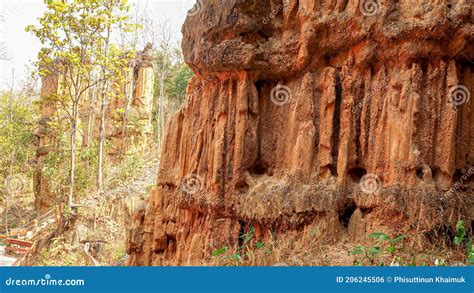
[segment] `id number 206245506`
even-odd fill
[[[336,282],[339,283],[385,283],[385,278],[383,277],[371,276],[373,277],[361,276],[347,276],[343,277],[336,277]]]

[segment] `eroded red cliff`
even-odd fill
[[[129,265],[193,265],[205,263],[214,249],[224,246],[236,249],[241,233],[253,226],[259,239],[284,239],[288,234],[296,235],[296,241],[306,242],[305,233],[310,230],[329,241],[341,238],[356,239],[378,229],[397,234],[409,231],[427,232],[455,223],[460,217],[473,219],[474,103],[470,93],[474,93],[474,45],[473,2],[469,0],[451,1],[299,0],[227,0],[223,1],[199,1],[183,25],[183,47],[186,60],[196,73],[188,87],[188,101],[169,121],[162,150],[162,158],[157,185],[144,208],[135,214],[128,239]]]

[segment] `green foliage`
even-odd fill
[[[466,254],[466,262],[469,264],[474,265],[474,256],[473,237],[468,237],[467,234],[467,230],[465,226],[465,222],[464,220],[460,220],[456,225],[456,235],[453,241],[454,244],[458,246],[464,246],[465,244]]]
[[[215,257],[221,256],[225,254],[228,250],[228,248],[226,247],[223,247],[219,248],[212,252],[212,256]]]
[[[70,140],[68,136],[61,136],[57,138],[57,147],[50,152],[44,157],[42,170],[44,175],[48,178],[49,189],[55,194],[60,195],[66,193],[69,186],[69,167],[70,153],[66,146],[67,146]],[[96,142],[88,148],[80,148],[77,152],[78,160],[78,164],[76,167],[76,172],[74,190],[78,197],[82,196],[92,189],[94,188],[97,174],[97,169],[98,159],[97,161],[98,146]]]
[[[453,241],[457,245],[461,245],[465,240],[466,234],[467,234],[464,220],[460,220],[456,225],[456,235]]]
[[[177,110],[183,104],[186,99],[186,93],[187,85],[189,81],[194,74],[192,70],[184,63],[178,63],[174,64],[170,62],[166,64],[168,73],[164,81],[164,93],[168,100],[168,112],[173,112]],[[155,101],[157,101],[159,96],[160,90],[160,79],[158,75],[158,78],[155,78],[154,93]],[[158,115],[154,112],[154,116]]]
[[[127,253],[125,249],[122,249],[115,251],[113,258],[113,259],[115,262],[119,262],[123,260],[127,255]]]
[[[227,247],[221,247],[213,251],[211,255],[215,258],[222,264],[225,266],[235,265],[233,266],[242,265],[244,261],[252,258],[256,255],[261,255],[265,256],[270,253],[270,249],[266,249],[266,244],[262,242],[256,242],[252,245],[252,240],[254,240],[255,228],[251,227],[247,233],[242,233],[239,237],[241,240],[242,245],[238,246],[236,251],[232,251]]]
[[[130,23],[129,14],[129,6],[126,0],[111,1],[107,0],[100,0],[82,1],[76,0],[74,1],[45,1],[47,9],[39,20],[40,26],[28,25],[25,30],[35,35],[41,42],[43,46],[38,56],[37,65],[40,75],[45,76],[55,73],[61,74],[64,79],[62,85],[63,91],[54,95],[53,99],[58,104],[62,105],[69,116],[74,119],[77,115],[77,104],[86,94],[88,90],[95,86],[123,82],[124,67],[133,59],[134,52],[126,51],[112,42],[112,34],[117,31],[125,33],[137,28]],[[109,92],[104,87],[101,92]]]
[[[376,232],[368,236],[376,241],[375,245],[371,246],[357,246],[349,253],[357,257],[358,257],[354,262],[355,265],[377,265],[384,266],[385,264],[383,260],[385,255],[383,253],[387,252],[391,255],[393,260],[395,254],[399,248],[398,244],[407,237],[405,235],[401,235],[397,237],[393,238],[389,237],[386,233]]]
[[[144,160],[140,154],[130,154],[124,158],[120,165],[116,167],[117,172],[110,172],[108,183],[109,187],[114,187],[118,186],[122,183],[135,178],[139,174],[142,169],[144,165]]]
[[[48,184],[51,191],[56,194],[61,194],[67,190],[68,184],[68,168],[69,152],[64,148],[60,148],[55,150],[48,153],[44,158],[42,167],[43,175],[48,178]]]
[[[185,101],[186,97],[186,90],[188,82],[194,74],[192,70],[184,63],[182,64],[178,64],[172,73],[170,78],[166,81],[166,92],[171,99],[176,101],[180,105]]]
[[[468,239],[466,251],[466,256],[468,264],[474,265],[474,250],[473,239],[472,237]]]
[[[244,240],[243,241],[244,245],[245,245],[251,241],[254,236],[255,230],[255,228],[253,227],[251,227],[248,233],[243,234],[239,237]]]
[[[0,185],[0,189],[3,189],[3,184],[4,180],[11,172],[15,175],[21,174],[30,175],[30,166],[29,162],[34,156],[34,151],[33,149],[36,138],[33,134],[36,121],[38,117],[34,114],[37,110],[37,105],[33,103],[30,97],[21,92],[0,92]]]
[[[93,165],[92,153],[98,157],[95,147],[77,150],[78,133],[86,131],[84,125],[78,125],[80,103],[90,91],[97,90],[100,94],[101,105],[105,105],[113,96],[112,86],[124,82],[124,69],[134,56],[134,52],[125,50],[112,42],[114,33],[126,33],[136,28],[130,23],[129,14],[129,6],[127,0],[119,0],[61,1],[45,0],[46,10],[39,20],[39,26],[30,25],[26,29],[38,38],[42,44],[36,65],[41,76],[46,76],[54,74],[60,77],[61,91],[45,98],[44,102],[52,103],[55,107],[55,114],[58,119],[53,119],[49,126],[59,134],[70,132],[69,147],[69,156],[64,152],[63,145],[67,138],[59,138],[56,146],[57,150],[51,155],[45,168],[51,168],[66,167],[63,169],[46,172],[52,177],[56,177],[57,189],[69,185],[68,202],[72,204],[74,192],[87,192],[90,181],[95,172],[91,172]],[[69,170],[69,178],[65,181],[63,170]],[[70,161],[69,166],[64,166],[65,161]],[[58,194],[64,194],[64,190],[59,190]],[[102,169],[96,172],[102,175]],[[76,161],[83,162],[76,166]],[[106,111],[100,111],[103,116]],[[100,150],[104,149],[100,143]],[[57,160],[62,157],[62,161]]]
[[[68,222],[73,218],[74,212],[71,207],[66,206],[62,211],[62,217],[64,221]]]
[[[99,147],[97,142],[95,142],[87,148],[80,148],[77,153],[78,160],[78,164],[76,170],[75,183],[75,192],[81,195],[86,194],[90,190],[95,188],[95,182],[97,177],[98,155],[98,151]]]
[[[105,43],[113,30],[120,29],[126,31],[133,29],[128,17],[129,7],[127,0],[113,1],[103,0],[79,1],[45,1],[47,10],[39,20],[40,26],[36,27],[32,25],[27,26],[26,31],[34,34],[42,43],[43,47],[38,57],[42,75],[47,75],[56,69],[56,61],[60,60],[62,66],[70,70],[71,84],[75,78],[89,81],[90,73],[99,68],[107,67],[112,75],[116,75],[123,66],[125,53],[112,43],[105,51]]]
[[[57,237],[52,239],[49,247],[41,250],[39,254],[39,258],[41,263],[45,266],[59,266],[57,265],[66,266],[72,266],[78,264],[79,260],[74,252],[75,248],[66,242],[65,237]]]
[[[387,235],[384,233],[377,232],[372,234],[368,237],[381,241],[385,241],[389,244],[387,248],[388,252],[392,253],[391,254],[395,253],[396,249],[395,245],[399,242],[406,238],[406,235],[401,235],[392,239]]]

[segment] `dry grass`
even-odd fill
[[[435,242],[423,234],[417,234],[409,235],[399,243],[397,243],[395,252],[391,253],[388,249],[389,243],[379,243],[374,239],[369,238],[354,242],[343,236],[338,240],[332,243],[326,243],[311,230],[306,230],[303,234],[289,233],[277,239],[271,239],[264,243],[264,247],[258,248],[254,240],[245,245],[242,249],[230,250],[221,255],[211,257],[208,263],[202,265],[217,266],[351,266],[356,265],[371,266],[453,266],[466,265],[465,248],[452,245],[452,240],[445,235],[436,235]],[[351,253],[357,246],[374,247],[380,245],[380,252],[370,261],[362,255],[355,255]]]

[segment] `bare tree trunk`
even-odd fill
[[[10,92],[9,106],[10,116],[9,114],[10,132],[10,136],[12,145],[13,145],[11,153],[10,166],[9,171],[9,175],[12,176],[14,172],[14,163],[16,154],[16,148],[14,147],[14,143],[13,120],[14,116],[13,112],[14,88],[15,77],[14,70],[12,70],[12,84]]]
[[[16,157],[16,153],[15,148],[13,148],[11,154],[10,162],[9,173],[10,176],[13,176],[14,172],[14,164]],[[13,139],[13,134],[12,137]],[[13,140],[12,141],[13,143]]]
[[[14,172],[15,150],[14,143],[13,120],[14,115],[13,112],[14,87],[15,77],[15,73],[13,69],[12,72],[12,82],[10,90],[9,111],[10,111],[9,116],[10,130],[10,136],[12,145],[13,145],[11,153],[11,158],[9,172],[9,177],[12,178]],[[6,232],[8,236],[9,231],[8,226],[8,216],[9,212],[8,211],[9,207],[8,203],[11,197],[11,195],[7,193],[5,199],[5,222]]]
[[[95,117],[94,108],[95,108],[96,96],[95,90],[93,88],[90,102],[90,111],[88,117],[88,125],[87,130],[86,141],[85,146],[88,147],[90,146],[93,139],[94,115]]]
[[[100,123],[99,145],[98,156],[98,164],[97,183],[97,187],[100,191],[101,190],[103,186],[103,153],[105,138],[105,116],[106,104],[106,100],[105,85],[104,87],[101,99]]]
[[[9,208],[8,204],[8,200],[6,198],[5,201],[5,212],[4,210],[5,216],[5,230],[7,235],[9,235],[8,218],[8,208]]]
[[[108,86],[106,79],[102,85],[101,101],[100,124],[99,144],[98,157],[97,187],[100,191],[103,186],[103,157],[104,159],[103,153],[105,138],[105,114],[107,98],[106,93]],[[107,35],[105,39],[104,52],[105,64],[102,65],[102,78],[105,78],[106,72],[106,68],[108,59],[110,35],[111,31],[111,25],[108,21],[107,26]]]
[[[87,127],[87,131],[85,136],[84,139],[83,147],[89,149],[92,143],[93,139],[93,132],[95,113],[95,107],[96,93],[94,88],[92,88],[91,93],[91,95],[89,101],[90,105],[89,109]],[[87,157],[85,162],[87,175],[88,174],[90,174],[90,157]],[[87,185],[86,189],[88,193],[89,191],[89,185]]]
[[[77,120],[77,104],[73,105],[73,111],[71,123],[71,131],[70,154],[71,157],[70,162],[70,174],[69,179],[70,183],[68,197],[68,205],[71,209],[73,206],[73,198],[75,183],[75,172],[76,146],[76,142]]]

